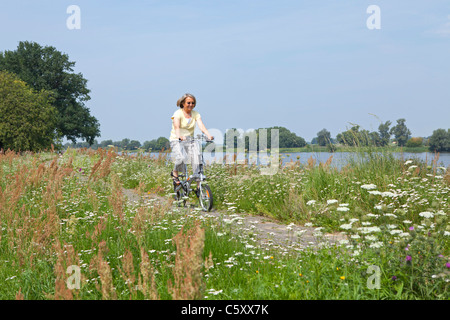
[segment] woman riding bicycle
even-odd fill
[[[196,104],[196,99],[192,94],[186,93],[177,101],[177,106],[181,108],[174,112],[172,119],[172,128],[169,140],[172,152],[171,157],[175,167],[171,173],[173,179],[174,187],[180,184],[178,174],[180,171],[184,171],[186,160],[183,156],[183,152],[182,148],[184,148],[184,152],[189,158],[194,160],[192,163],[194,175],[196,173],[199,163],[200,162],[194,159],[199,155],[199,150],[195,149],[196,144],[188,144],[184,145],[179,142],[184,141],[189,137],[194,137],[195,124],[197,124],[200,130],[206,135],[209,140],[213,140],[215,138],[210,135],[203,122],[200,115],[197,111],[193,110]]]

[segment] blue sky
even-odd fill
[[[403,118],[414,136],[429,136],[436,128],[450,128],[450,4],[449,0],[415,1],[346,0],[276,1],[255,0],[155,1],[107,1],[19,0],[0,3],[0,51],[16,49],[19,41],[32,41],[51,46],[67,54],[76,64],[75,72],[81,72],[88,81],[91,99],[86,104],[100,123],[101,135],[98,140],[130,138],[142,142],[164,136],[168,138],[177,99],[187,91],[197,96],[196,110],[201,113],[204,123],[217,137],[228,128],[252,129],[274,126],[283,126],[309,141],[324,127],[334,136],[355,124],[373,132],[381,122]],[[366,25],[368,5],[378,5],[381,10],[381,29],[369,30]],[[66,22],[70,15],[66,12],[68,5],[78,5],[81,10],[81,30],[68,30]]]

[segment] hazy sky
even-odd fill
[[[50,46],[69,55],[70,60],[76,62],[75,72],[80,72],[88,81],[91,99],[86,104],[100,123],[101,135],[98,140],[130,138],[142,142],[164,136],[168,138],[171,127],[171,116],[176,109],[176,100],[188,91],[197,97],[196,110],[201,113],[204,123],[217,136],[228,128],[252,129],[274,126],[283,126],[309,141],[323,128],[328,129],[334,137],[355,123],[370,131],[376,131],[380,122],[389,120],[394,124],[403,117],[414,136],[429,136],[436,128],[450,128],[450,0],[419,1],[341,0],[274,0],[134,1],[24,0],[10,1],[0,0],[0,51],[16,49],[19,41],[33,41]],[[71,4],[80,7],[80,29],[68,29],[66,21],[72,15],[66,11]],[[380,29],[369,29],[366,23],[373,13],[366,13],[370,4],[380,7]]]

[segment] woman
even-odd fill
[[[186,93],[177,102],[177,106],[181,108],[175,112],[172,117],[172,130],[169,138],[172,151],[172,160],[174,163],[174,168],[171,174],[175,188],[180,184],[178,176],[178,171],[184,171],[184,167],[186,162],[183,156],[182,148],[184,148],[186,154],[191,157],[198,156],[199,150],[190,147],[198,144],[188,144],[182,145],[179,140],[185,141],[188,136],[193,137],[194,135],[195,125],[197,124],[200,130],[206,135],[209,140],[213,140],[214,136],[211,136],[203,123],[200,115],[197,111],[193,110],[196,104],[196,99],[192,94]],[[198,161],[194,161],[192,162],[194,174],[198,172]]]

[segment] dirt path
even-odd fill
[[[223,225],[228,226],[238,232],[246,232],[255,235],[258,241],[261,246],[277,246],[290,247],[294,249],[300,249],[313,246],[318,247],[337,243],[341,240],[347,239],[345,235],[340,233],[328,234],[320,232],[320,228],[302,226],[293,224],[283,224],[273,219],[266,217],[247,214],[241,214],[231,213],[224,210],[216,210],[214,209],[210,212],[197,211],[202,215],[216,217]],[[140,196],[133,190],[124,188],[122,192],[132,206],[140,203],[144,204],[150,201],[167,201],[167,198],[153,194]],[[194,206],[191,210],[195,210]]]

